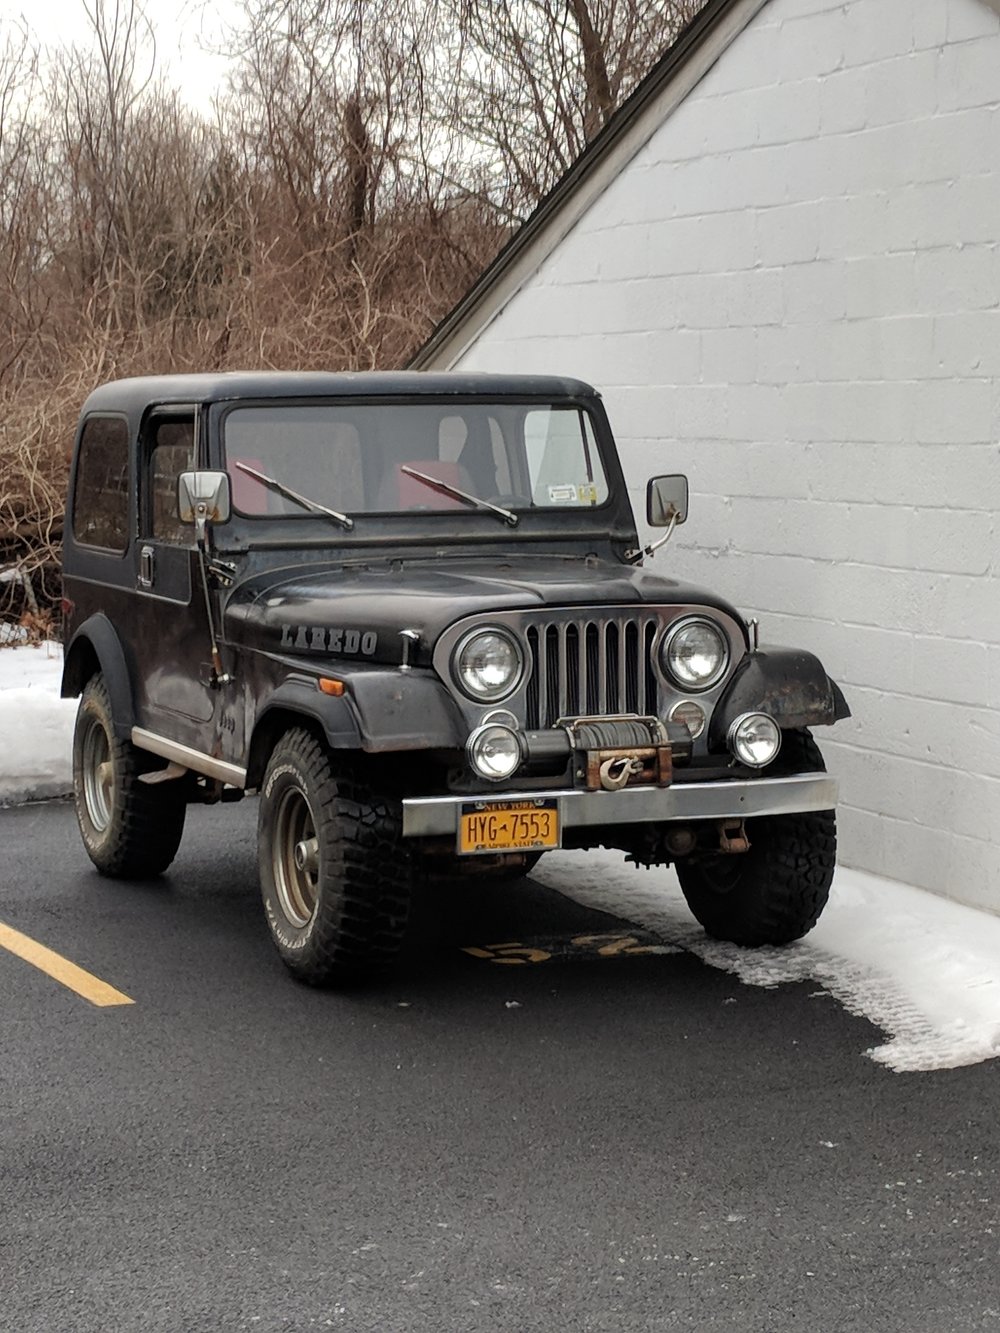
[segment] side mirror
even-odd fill
[[[685,522],[688,514],[689,492],[687,477],[680,474],[650,478],[647,487],[647,523],[653,527],[666,527],[672,524],[679,525]]]
[[[226,471],[185,471],[178,477],[178,512],[181,523],[194,523],[199,543],[204,543],[208,523],[223,523],[229,520],[231,513],[230,480]]]

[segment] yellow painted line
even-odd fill
[[[107,983],[29,937],[0,922],[0,946],[38,969],[96,1006],[103,1007],[134,1004],[133,1000]]]

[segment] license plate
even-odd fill
[[[458,836],[458,853],[467,855],[545,849],[559,847],[559,824],[557,802],[554,798],[536,800],[504,801],[481,801],[466,803],[461,806]]]

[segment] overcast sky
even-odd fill
[[[215,3],[204,0],[150,0],[144,8],[156,34],[157,67],[168,83],[178,88],[192,107],[208,111],[213,96],[224,84],[228,62],[224,56],[211,53],[206,47],[220,44],[221,17],[235,12],[234,0]],[[17,23],[25,23],[39,44],[48,47],[92,42],[92,29],[87,19],[84,0],[0,0],[0,16],[4,37]],[[107,0],[110,9],[115,0]]]

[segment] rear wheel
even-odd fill
[[[691,911],[711,937],[750,947],[787,944],[805,935],[817,922],[828,899],[836,863],[836,823],[834,810],[746,820],[745,828],[750,846],[746,853],[706,856],[676,863],[678,878]],[[825,766],[818,747],[807,732],[789,732],[784,735],[781,754],[771,774],[824,771]]]
[[[359,774],[333,765],[329,751],[308,731],[295,728],[281,739],[270,758],[259,801],[258,844],[263,905],[272,937],[285,964],[298,979],[313,985],[355,984],[385,969],[399,953],[411,905],[409,857],[402,840],[400,806],[380,796]]]
[[[80,831],[88,855],[101,873],[111,877],[144,878],[160,875],[171,863],[179,849],[187,806],[176,781],[151,785],[140,781],[142,774],[153,769],[159,760],[115,736],[109,693],[100,672],[85,685],[78,710],[73,742],[74,802]]]

